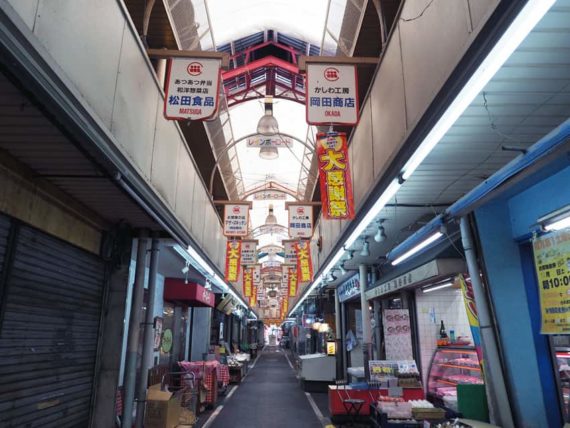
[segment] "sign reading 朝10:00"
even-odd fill
[[[570,229],[565,229],[537,238],[533,242],[535,265],[537,274],[541,313],[541,334],[570,334]]]

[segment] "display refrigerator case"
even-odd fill
[[[564,409],[565,419],[568,420],[570,419],[569,415],[570,395],[570,347],[556,347],[555,352],[557,363],[558,369],[559,379],[562,395],[564,405]]]
[[[428,380],[427,395],[428,399],[437,405],[446,407],[451,409],[457,411],[457,384],[484,384],[481,372],[480,362],[474,347],[460,347],[446,346],[444,347],[438,347],[433,356],[429,372]]]

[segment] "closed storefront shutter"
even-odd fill
[[[15,249],[11,266],[5,266],[7,270],[4,311],[0,326],[0,427],[77,427],[88,426],[94,376],[104,280],[104,264],[98,257],[29,227],[20,226],[15,239]],[[2,250],[3,228],[0,218],[0,255]]]

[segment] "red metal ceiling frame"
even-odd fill
[[[250,47],[230,57],[230,63],[236,64],[238,58],[243,57],[244,65],[234,68],[223,73],[224,89],[229,107],[254,99],[264,98],[266,94],[270,94],[277,98],[288,99],[302,104],[306,103],[304,90],[297,90],[298,79],[303,79],[297,66],[297,55],[302,54],[291,47],[272,41],[268,41],[261,44]],[[275,46],[288,52],[291,56],[292,62],[286,61],[271,55],[250,62],[251,53],[270,45]],[[252,86],[251,82],[251,76],[260,70],[264,70],[265,78]],[[278,74],[285,75],[287,72],[291,75],[285,77],[290,80],[291,86],[275,79]],[[233,93],[230,86],[234,82],[233,88],[241,86],[239,79],[245,79],[245,87]],[[265,85],[265,94],[258,89]],[[283,90],[279,92],[275,91],[278,87]]]

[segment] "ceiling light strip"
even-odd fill
[[[390,263],[395,266],[408,259],[412,256],[436,241],[443,236],[443,232],[439,231],[430,236],[408,251],[394,260]]]
[[[529,0],[465,85],[405,165],[402,172],[403,179],[407,180],[434,148],[466,109],[536,25],[543,17],[555,2],[555,0]]]

